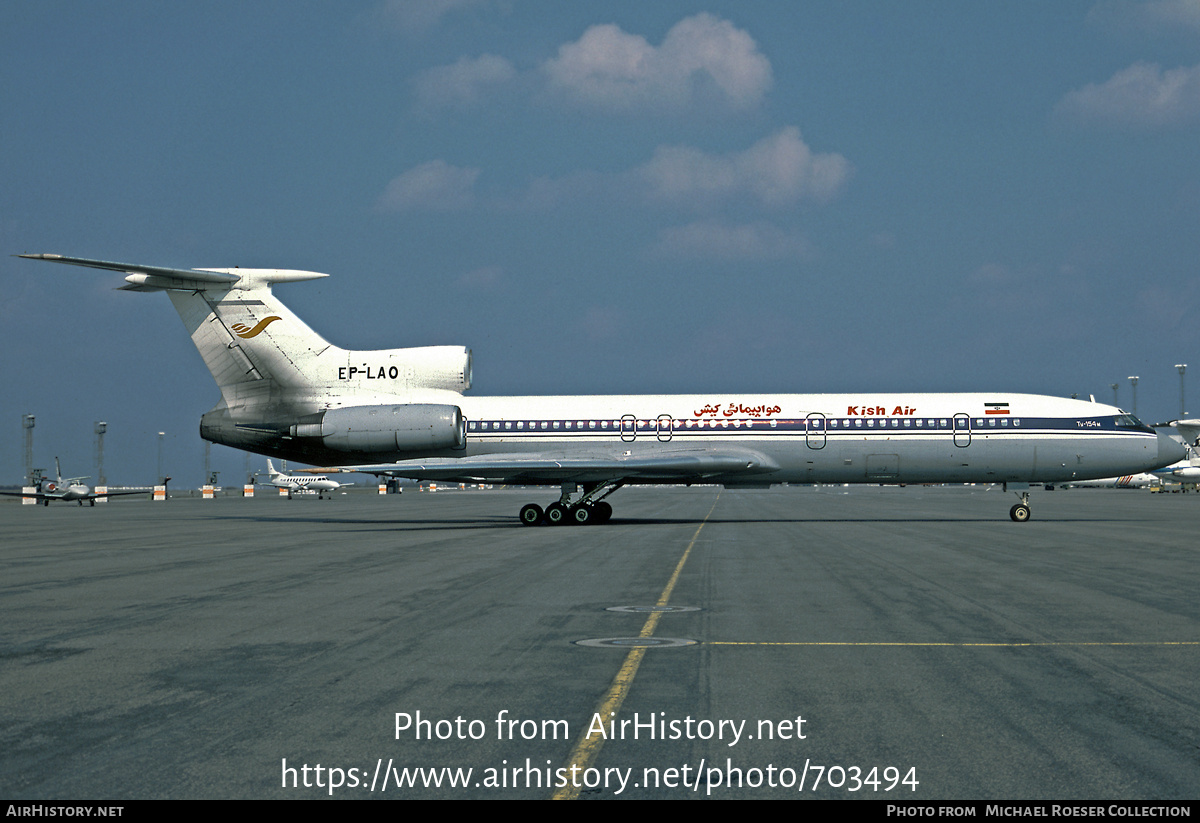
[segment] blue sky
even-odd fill
[[[23,470],[21,414],[36,413],[35,464],[92,473],[92,421],[107,420],[106,469],[111,482],[136,482],[156,474],[156,432],[165,430],[168,473],[193,486],[202,476],[198,420],[220,397],[165,296],[115,292],[120,276],[20,260],[10,254],[42,252],[180,267],[264,266],[330,272],[328,280],[279,287],[277,294],[333,343],[353,349],[454,343],[474,349],[476,394],[1005,390],[1080,396],[1132,405],[1127,375],[1139,375],[1138,414],[1152,423],[1179,415],[1178,363],[1200,364],[1200,0],[1057,2],[524,2],[520,0],[377,0],[373,2],[0,2],[0,335],[4,348],[0,481],[17,483]],[[214,446],[213,465],[231,482],[242,473],[241,453]]]

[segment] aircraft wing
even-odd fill
[[[1194,419],[1189,420],[1180,420],[1172,421],[1170,425],[1177,429],[1187,445],[1192,446],[1196,445],[1200,438],[1200,420]]]
[[[83,496],[67,497],[63,494],[46,494],[39,492],[18,492],[0,491],[0,495],[27,498],[34,498],[40,500],[55,500],[68,502],[92,500],[102,498],[126,495],[148,495],[152,494],[150,489],[135,491],[114,491],[101,494],[91,493]]]
[[[486,480],[494,482],[540,484],[574,481],[579,482],[617,480],[636,481],[641,478],[663,481],[696,482],[719,476],[742,476],[772,472],[780,467],[772,461],[753,450],[697,450],[635,455],[594,455],[565,458],[541,453],[500,453],[458,458],[439,458],[370,465],[344,466],[340,470],[431,480],[470,482]]]

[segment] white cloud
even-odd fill
[[[1138,63],[1117,73],[1104,84],[1091,84],[1067,94],[1056,107],[1059,115],[1074,119],[1130,126],[1155,127],[1175,125],[1200,117],[1200,65],[1166,70],[1156,64]]]
[[[976,286],[986,288],[1012,288],[1018,286],[1023,279],[1020,275],[1004,264],[996,263],[988,263],[982,265],[968,275],[968,282]]]
[[[621,337],[626,323],[624,312],[612,306],[593,306],[588,308],[583,316],[579,321],[579,327],[592,342],[607,342]]]
[[[1096,5],[1088,12],[1087,19],[1089,23],[1118,32],[1136,30],[1151,34],[1175,34],[1200,31],[1200,0],[1150,0],[1146,2],[1133,2],[1129,0],[1107,0]]]
[[[488,54],[475,58],[462,57],[453,64],[431,68],[418,75],[413,82],[420,107],[428,109],[462,106],[475,102],[487,88],[512,80],[517,74],[511,62],[502,57]]]
[[[394,178],[387,186],[378,204],[381,209],[398,211],[417,210],[449,211],[467,208],[474,203],[474,184],[480,173],[479,169],[454,167],[439,159],[415,167]]]
[[[436,26],[446,14],[476,6],[484,5],[488,0],[387,0],[382,9],[383,18],[392,25],[406,32],[414,34],[424,33]]]
[[[682,226],[666,228],[660,232],[654,252],[659,256],[689,259],[729,261],[802,259],[809,256],[811,246],[802,236],[784,231],[776,226],[763,222],[741,225],[730,225],[714,220],[705,220]]]
[[[456,284],[465,290],[474,291],[492,291],[502,284],[504,279],[504,270],[498,266],[487,266],[466,272],[457,279]]]
[[[653,47],[643,36],[626,33],[613,24],[590,26],[579,40],[560,46],[557,57],[549,60],[542,67],[553,88],[577,102],[612,110],[639,110],[664,107],[678,110],[705,96],[704,89],[738,110],[755,107],[761,102],[772,81],[770,62],[759,52],[753,39],[744,31],[712,15],[703,13],[681,20],[668,33],[660,47]]]
[[[654,198],[685,203],[697,203],[731,196],[748,195],[766,205],[776,207],[792,204],[802,199],[827,200],[838,193],[850,176],[851,165],[841,154],[814,154],[801,138],[799,130],[789,126],[760,141],[744,152],[727,155],[713,155],[689,146],[658,147],[651,160],[637,171]]]

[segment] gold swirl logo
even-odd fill
[[[232,324],[231,328],[238,336],[244,339],[248,339],[258,336],[271,322],[282,319],[278,316],[268,316],[251,328],[240,322]]]

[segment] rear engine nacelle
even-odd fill
[[[433,389],[453,391],[460,394],[470,389],[472,376],[472,355],[469,349],[453,346],[434,346],[374,351],[345,351],[346,365],[337,368],[338,385],[345,386],[380,389],[395,392],[404,390]]]
[[[304,417],[289,429],[292,436],[320,438],[325,447],[339,451],[367,453],[405,451],[425,451],[465,447],[465,420],[458,406],[431,404],[400,404],[350,407],[324,410]]]

